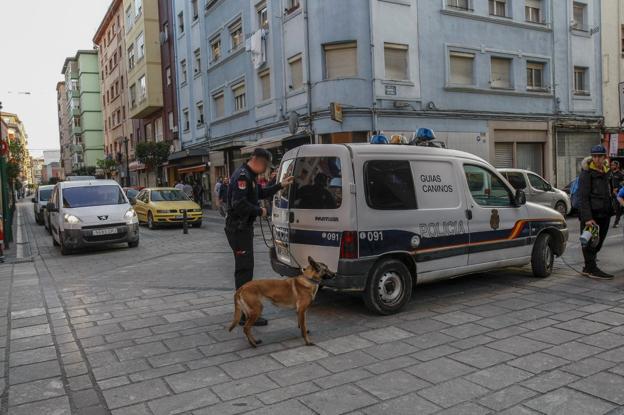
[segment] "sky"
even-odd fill
[[[0,0],[0,92],[0,100],[3,106],[3,111],[17,113],[24,123],[32,155],[41,155],[42,150],[60,148],[56,99],[56,83],[62,79],[61,70],[66,57],[75,55],[77,49],[92,49],[93,45],[92,39],[109,5],[112,0]],[[30,91],[30,95],[16,93]]]

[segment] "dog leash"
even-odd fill
[[[260,217],[260,227],[263,240],[268,249],[274,249],[275,247],[275,237],[269,220],[268,217]],[[272,244],[271,246],[267,240],[264,230],[263,224],[263,220],[267,222],[266,223],[269,228],[271,234],[271,238]],[[290,257],[291,259],[299,269],[303,270],[303,268],[296,260],[291,254]]]

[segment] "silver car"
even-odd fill
[[[502,169],[498,169],[499,171],[515,189],[523,189],[526,195],[527,201],[539,204],[555,209],[565,217],[571,210],[571,203],[569,197],[565,192],[554,187],[540,176],[535,173],[528,170],[518,169],[511,169],[506,168]]]

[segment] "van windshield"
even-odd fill
[[[97,186],[71,187],[63,189],[63,207],[68,208],[74,208],[123,204],[127,203],[126,199],[120,187],[115,185],[99,185]]]
[[[296,209],[336,209],[340,207],[342,202],[342,184],[341,163],[339,157],[303,157],[296,159],[294,170],[295,181],[292,199],[293,200],[292,207]]]

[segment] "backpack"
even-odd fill
[[[578,177],[571,183],[570,190],[570,194],[571,204],[574,209],[579,209],[580,207],[580,202],[579,181],[579,177]]]

